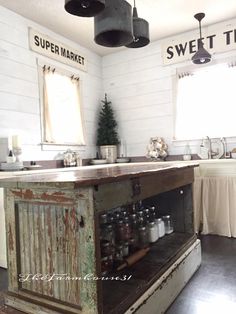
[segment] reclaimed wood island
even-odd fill
[[[193,220],[192,185],[194,178],[194,164],[181,164],[136,163],[117,165],[81,167],[71,170],[46,173],[24,174],[16,177],[0,180],[0,186],[4,187],[9,284],[5,300],[7,305],[27,313],[54,314],[58,313],[105,314],[139,313],[158,314],[164,312],[200,265],[201,261],[200,242],[194,233]],[[102,281],[104,268],[100,246],[101,236],[101,214],[114,212],[121,208],[137,210],[136,205],[140,203],[146,208],[155,207],[160,215],[171,215],[173,222],[174,232],[161,238],[150,246],[149,252],[131,267],[118,271],[114,269]]]

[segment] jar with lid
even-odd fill
[[[101,272],[102,276],[103,276],[107,275],[111,270],[112,272],[113,264],[113,259],[112,255],[108,256],[105,256],[101,258]]]
[[[138,241],[138,232],[139,222],[137,220],[133,220],[131,223],[131,238],[133,238],[137,244]]]
[[[149,208],[145,208],[144,210],[143,208],[143,212],[145,216],[149,215],[150,213]]]
[[[134,213],[129,216],[131,221],[131,222],[136,220],[137,219],[137,215]]]
[[[139,217],[138,220],[138,225],[141,226],[145,226],[146,225],[146,221],[145,221],[144,217]]]
[[[110,242],[106,240],[102,240],[100,243],[101,251],[101,255],[104,256],[109,256],[113,254],[113,250],[111,242]]]
[[[150,208],[149,209],[151,214],[155,214],[156,213],[156,209],[155,206],[150,206]]]
[[[172,222],[171,217],[170,215],[164,215],[166,216],[162,216],[163,222],[164,220],[165,230],[165,234],[171,234],[174,230],[173,231],[173,226]]]
[[[124,240],[127,241],[132,237],[132,233],[131,224],[128,222],[124,222]]]
[[[138,240],[139,239],[131,238],[129,240],[129,252],[132,254],[133,253],[137,250]]]
[[[127,215],[126,217],[123,218],[124,223],[129,223],[130,219]]]
[[[158,232],[158,237],[161,238],[165,235],[165,227],[164,222],[161,218],[157,218],[156,220],[155,218],[155,222],[157,226]]]
[[[115,218],[113,214],[109,213],[107,216],[107,221],[108,223],[113,225],[115,222]]]
[[[122,264],[123,260],[123,245],[121,244],[117,244],[119,245],[116,245],[115,249],[114,262],[114,266],[117,267],[121,264]]]
[[[151,206],[150,209],[150,217],[153,219],[157,218],[157,211],[155,206]]]
[[[156,223],[154,221],[150,221],[152,222],[149,222],[147,226],[148,226],[148,238],[150,243],[153,243],[157,241],[159,237],[158,234],[158,229]]]
[[[140,248],[144,248],[148,246],[149,243],[148,234],[147,228],[144,226],[140,226],[138,230],[139,234],[139,242],[138,244]]]
[[[107,223],[108,222],[107,219],[107,214],[101,214],[99,218],[100,224],[101,225],[103,225]]]
[[[150,214],[146,215],[144,219],[146,223],[150,223],[148,222],[152,221],[152,219],[150,215],[148,215]]]
[[[142,218],[144,217],[144,213],[143,210],[138,210],[137,213],[137,217],[139,218],[143,217]]]
[[[128,242],[124,242],[122,245],[123,247],[122,251],[123,255],[123,257],[125,257],[129,255],[129,243]]]
[[[121,219],[121,215],[120,211],[118,211],[116,210],[113,214],[113,216],[116,222]]]
[[[121,213],[121,217],[123,217],[123,218],[127,216],[128,213],[126,209],[122,209],[120,213]]]
[[[103,240],[106,240],[113,244],[115,243],[115,236],[113,226],[109,224],[105,225],[101,230],[101,236]]]

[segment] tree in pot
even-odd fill
[[[105,98],[102,102],[103,104],[101,110],[99,114],[98,124],[97,137],[97,146],[100,146],[100,150],[101,158],[106,159],[109,163],[113,163],[116,161],[117,157],[117,146],[119,143],[119,139],[117,131],[117,123],[114,117],[113,109],[112,108],[111,103],[107,98],[107,94],[105,94]]]

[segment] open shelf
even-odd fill
[[[147,255],[141,260],[131,267],[109,275],[114,277],[119,276],[121,277],[125,275],[129,276],[132,275],[131,280],[123,281],[110,280],[102,282],[103,296],[103,314],[117,314],[124,313],[147,289],[177,260],[192,244],[196,240],[196,236],[192,234],[175,232],[164,237],[151,246],[151,248]]]

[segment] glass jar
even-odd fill
[[[131,224],[127,222],[125,222],[124,225],[124,240],[127,241],[132,237],[132,233]]]
[[[138,230],[139,234],[139,242],[138,244],[140,248],[144,248],[148,246],[149,243],[148,234],[147,228],[145,226],[141,226],[141,228],[140,226]]]
[[[103,276],[107,275],[111,270],[112,272],[113,264],[113,259],[112,255],[108,256],[105,256],[101,258],[101,272],[102,276]]]
[[[115,243],[115,236],[113,226],[109,224],[108,226],[108,224],[104,226],[101,230],[101,232],[102,240],[106,240],[113,244]]]
[[[115,249],[114,262],[114,266],[115,268],[122,264],[123,262],[123,245],[119,244],[120,245],[116,245]]]
[[[144,217],[139,217],[138,220],[138,225],[141,226],[145,226],[146,225],[146,221],[145,221]]]
[[[119,220],[116,225],[116,241],[119,242],[125,241],[125,229],[123,220]]]
[[[137,213],[137,217],[139,218],[143,217],[142,218],[144,217],[144,213],[143,210],[138,210]]]
[[[171,234],[174,230],[173,231],[173,226],[172,222],[171,217],[170,215],[164,215],[166,216],[162,216],[163,222],[164,220],[165,230],[165,234]]]
[[[109,271],[109,267],[108,256],[105,256],[101,258],[101,272],[102,276],[107,275]]]
[[[129,240],[129,251],[131,254],[135,252],[137,250],[138,240],[139,239],[132,238],[130,239]]]
[[[137,214],[133,213],[129,216],[131,221],[137,220]]]
[[[124,219],[124,223],[129,223],[130,220],[128,216],[127,216],[125,217],[124,217],[123,221]]]
[[[152,219],[150,215],[148,215],[150,214],[146,215],[144,219],[146,223],[150,223],[148,222],[152,221]]]
[[[143,208],[143,212],[145,216],[149,215],[150,213],[149,208],[145,208],[144,210]]]
[[[150,206],[150,212],[151,214],[155,214],[156,213],[156,209],[155,206]]]
[[[114,215],[110,213],[110,214],[107,215],[107,222],[110,224],[114,224],[115,220],[115,219]]]
[[[124,244],[123,242],[123,247],[122,252],[124,257],[128,256],[129,254],[129,244],[130,243],[126,242]]]
[[[118,221],[119,220],[121,216],[120,211],[115,211],[113,215],[115,219],[115,221]]]
[[[121,216],[122,218],[126,217],[128,213],[126,209],[122,209],[121,212]]]
[[[103,225],[107,223],[107,214],[101,214],[100,217],[99,222],[100,220],[100,225]]]
[[[112,255],[113,251],[112,246],[110,242],[106,240],[102,240],[100,243],[101,251],[101,255],[103,256],[107,256]]]
[[[165,227],[164,222],[161,218],[157,218],[156,220],[155,218],[155,222],[157,226],[158,232],[158,237],[161,238],[165,235]]]
[[[148,225],[148,238],[150,243],[153,243],[157,241],[159,237],[158,234],[158,229],[156,224],[153,220],[152,222],[149,222]]]

